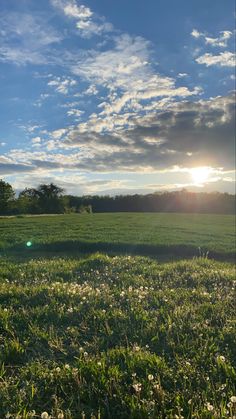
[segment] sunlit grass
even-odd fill
[[[225,418],[233,417],[236,375],[234,362],[236,358],[234,337],[235,327],[235,273],[232,265],[210,261],[204,258],[181,262],[160,264],[150,259],[138,257],[110,257],[99,254],[82,260],[61,258],[48,260],[33,260],[23,263],[15,263],[3,258],[0,263],[0,407],[1,417],[16,418],[49,417],[61,419],[66,418]]]

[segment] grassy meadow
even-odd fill
[[[49,419],[136,419],[234,418],[236,414],[235,277],[235,270],[232,260],[234,252],[234,220],[232,216],[180,214],[138,214],[124,213],[4,218],[0,219],[0,418],[21,419],[36,418]],[[28,241],[33,245],[27,248]]]
[[[14,217],[6,217],[0,218],[0,252],[17,251],[25,252],[27,242],[32,241],[31,251],[55,252],[78,251],[87,253],[96,251],[132,253],[157,256],[161,255],[188,256],[197,256],[201,253],[209,252],[209,256],[220,256],[224,259],[233,257],[235,250],[235,218],[231,215],[199,214],[136,213],[135,213],[109,213],[105,214],[76,214],[52,216]]]

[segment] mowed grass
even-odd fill
[[[46,419],[147,419],[235,418],[236,413],[236,365],[235,270],[231,262],[234,252],[234,220],[233,216],[177,214],[124,214],[99,214],[9,218],[0,218],[0,418],[13,419],[41,418]],[[225,262],[207,258],[208,251],[211,258],[217,257]],[[27,249],[26,242],[31,240],[32,246]],[[147,254],[152,257],[135,256]]]
[[[94,214],[50,216],[40,216],[17,218],[0,218],[0,251],[15,250],[25,251],[27,240],[33,243],[31,250],[54,252],[61,251],[91,252],[98,251],[128,253],[147,255],[171,254],[182,256],[194,256],[208,252],[212,257],[232,258],[235,250],[235,218],[231,215],[197,214],[127,213],[109,213],[107,214]]]
[[[200,258],[194,260],[162,263],[143,257],[120,256],[110,257],[99,253],[83,259],[62,258],[33,260],[22,263],[2,259],[0,263],[0,418],[7,418],[91,418],[200,418],[233,418],[235,414],[236,379],[235,364],[236,354],[235,337],[235,273],[232,265]]]

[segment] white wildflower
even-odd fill
[[[214,406],[212,405],[208,402],[207,402],[206,406],[208,411],[213,411],[214,410]]]
[[[141,392],[142,386],[142,384],[140,383],[135,383],[137,384],[133,384],[133,386],[132,386],[137,393]]]

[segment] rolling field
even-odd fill
[[[21,419],[31,418],[56,419],[137,419],[234,418],[236,413],[235,278],[235,269],[231,261],[234,251],[234,219],[230,216],[170,214],[130,214],[102,214],[7,218],[0,218],[0,418]],[[211,257],[217,256],[222,261],[206,258],[207,250]],[[27,249],[26,242],[31,241],[33,245]]]

